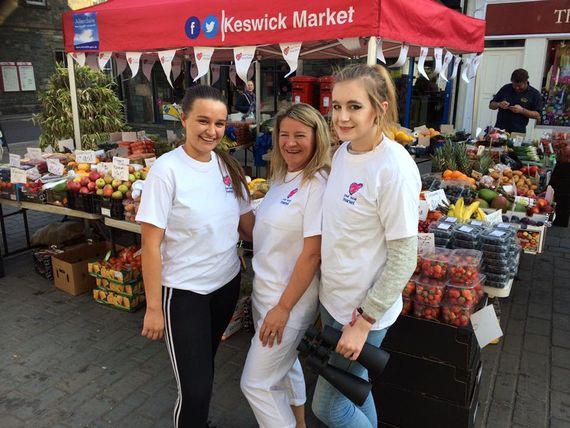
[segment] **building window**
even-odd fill
[[[543,99],[542,124],[549,126],[570,126],[570,100],[569,96],[570,88],[570,40],[558,40],[549,42],[542,93]]]
[[[64,66],[67,66],[66,55],[64,51],[62,50],[55,50],[54,53],[54,58],[55,62],[60,64]]]
[[[33,6],[47,7],[47,0],[25,0],[26,5]]]

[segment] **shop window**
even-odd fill
[[[542,87],[543,105],[542,114],[542,124],[548,126],[570,126],[570,98],[568,94],[570,91],[570,40],[564,40],[560,41],[550,41],[548,46],[546,67],[545,68],[545,76]]]
[[[54,58],[55,62],[60,64],[64,66],[67,66],[66,54],[65,53],[63,50],[55,50],[54,53]]]

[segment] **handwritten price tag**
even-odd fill
[[[64,166],[56,159],[47,159],[47,164],[48,172],[58,176],[62,176],[64,173]]]
[[[418,233],[418,254],[424,254],[433,253],[435,250],[435,239],[433,233]]]
[[[498,224],[502,222],[502,210],[497,210],[490,214],[487,214],[485,220],[489,225],[493,225]]]
[[[146,158],[145,161],[145,165],[150,168],[155,163],[156,159],[156,157],[151,157],[153,158]]]
[[[60,152],[64,152],[66,148],[67,149],[72,152],[75,148],[74,141],[73,139],[66,139],[62,140],[58,140],[58,149]]]
[[[27,150],[27,154],[30,160],[41,160],[42,158],[42,152],[41,148],[34,148],[28,147]]]
[[[124,166],[128,166],[130,162],[130,159],[126,158],[118,157],[119,156],[114,156],[113,159],[113,165]]]
[[[75,152],[76,162],[79,163],[87,163],[91,164],[96,163],[96,156],[94,151],[93,150],[89,150],[85,151],[76,150]]]
[[[114,179],[118,179],[123,181],[127,181],[129,177],[128,165],[119,165],[113,164],[112,169],[112,176]]]
[[[443,189],[439,189],[439,190],[431,192],[425,192],[424,195],[426,201],[428,202],[430,210],[436,210],[439,205],[443,202],[447,203],[448,201],[446,197],[445,193]]]
[[[427,217],[429,210],[429,204],[428,202],[424,200],[420,200],[419,203],[419,219],[420,221],[424,221],[428,218]]]
[[[13,183],[20,183],[24,184],[27,182],[27,178],[26,171],[25,171],[21,169],[12,167],[10,170],[10,182]]]
[[[14,154],[10,154],[9,157],[9,164],[11,167],[20,168],[21,164],[21,159],[20,155]]]

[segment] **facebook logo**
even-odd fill
[[[187,19],[185,26],[185,32],[188,38],[192,39],[196,39],[199,35],[201,30],[201,27],[200,22],[198,18],[194,16],[191,17]]]

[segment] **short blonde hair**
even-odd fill
[[[353,64],[345,67],[335,73],[333,77],[335,84],[341,82],[356,80],[361,82],[369,96],[369,101],[376,112],[377,138],[381,136],[384,131],[396,125],[399,121],[395,86],[387,69],[380,65]],[[382,109],[381,104],[386,101],[388,105],[386,112]]]
[[[281,124],[284,118],[289,118],[301,123],[311,128],[313,132],[315,147],[313,155],[304,169],[302,181],[310,180],[317,173],[322,171],[328,174],[330,171],[331,160],[330,155],[331,139],[328,127],[322,115],[314,108],[308,104],[300,103],[291,106],[285,110],[280,111],[275,118],[275,123],[273,131],[273,147],[271,161],[271,180],[284,180],[288,170],[286,162],[281,153],[279,145],[279,137]]]

